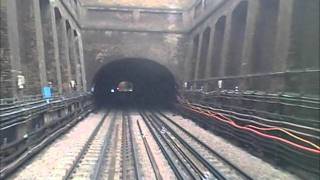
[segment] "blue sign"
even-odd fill
[[[47,86],[45,86],[44,88],[43,86],[42,92],[43,98],[46,99],[50,99],[52,96],[52,92],[51,87]]]

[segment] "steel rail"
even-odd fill
[[[91,134],[89,138],[85,144],[82,148],[80,152],[76,158],[76,159],[72,165],[70,169],[67,170],[66,174],[63,178],[63,180],[66,180],[71,178],[72,174],[81,160],[84,156],[88,149],[90,145],[96,136],[100,129],[103,123],[110,112],[109,110],[108,112],[106,112],[100,121]]]
[[[205,159],[193,148],[185,141],[166,124],[163,122],[162,121],[162,125],[166,127],[170,132],[172,134],[184,145],[184,147],[190,151],[192,155],[193,155],[209,170],[217,179],[222,180],[226,180],[226,178],[214,167]],[[161,119],[155,116],[154,116],[156,120],[160,120],[161,122]]]
[[[97,163],[95,165],[93,173],[91,175],[91,179],[96,180],[100,179],[100,175],[102,167],[103,166],[106,154],[110,147],[111,142],[110,140],[113,132],[115,128],[114,127],[115,125],[116,113],[111,120],[111,122],[109,126],[106,134],[105,137],[102,148],[101,149],[100,153],[98,157]],[[118,130],[117,128],[116,131]]]
[[[157,127],[157,124],[155,124],[153,119],[152,118],[152,117],[147,115],[147,118],[151,125],[163,140],[164,142],[177,159],[180,163],[182,166],[184,170],[183,171],[187,172],[190,178],[191,177],[193,179],[197,179],[196,177],[187,166],[185,162],[183,161],[183,157],[179,156],[178,152],[176,152],[174,146],[169,142],[168,137],[165,137],[161,131],[161,126]],[[191,167],[192,169],[192,166]]]
[[[139,112],[140,115],[150,131],[152,135],[159,147],[169,164],[172,169],[178,180],[184,180],[180,172],[176,166],[175,162],[174,162],[168,153],[165,149],[164,147],[156,135],[155,131],[153,129],[149,123],[147,121],[147,116],[145,116],[145,114],[141,112]]]
[[[214,167],[204,158],[192,147],[185,141],[176,133],[175,134],[174,130],[169,127],[171,126],[169,126],[163,122],[157,117],[152,113],[152,115],[155,119],[155,122],[159,124],[159,126],[163,126],[164,127],[170,131],[170,133],[174,135],[176,139],[178,139],[181,144],[195,157],[197,158],[197,160],[201,162],[210,172],[211,173],[218,179],[219,179],[223,180],[228,179],[222,174]],[[158,122],[161,121],[161,124]]]
[[[203,179],[207,178],[206,177],[205,175],[200,169],[191,159],[184,151],[172,138],[172,137],[169,136],[168,133],[166,133],[163,135],[167,137],[167,138],[175,148],[181,155],[189,164],[194,171]],[[157,123],[155,120],[154,120],[153,120],[158,128],[164,127],[160,125],[162,124]],[[150,118],[153,119],[153,117]],[[184,145],[183,143],[182,145]]]
[[[59,127],[47,137],[40,142],[35,146],[30,148],[13,162],[0,169],[0,179],[6,178],[13,174],[20,166],[24,164],[42,150],[50,144],[57,138],[68,131],[71,128],[81,119],[85,117],[91,110],[86,110],[84,113],[80,114],[81,115],[77,118],[67,123],[62,124],[60,129]]]
[[[132,152],[134,163],[135,172],[136,178],[138,180],[142,179],[140,174],[140,170],[138,164],[138,158],[137,160],[138,154],[136,148],[137,146],[135,141],[133,137],[132,122],[131,116],[128,114],[127,113],[128,126],[129,130],[129,134],[131,141],[131,146]]]
[[[127,175],[127,167],[125,166],[129,166],[126,164],[129,163],[125,157],[126,157],[127,150],[126,148],[127,144],[127,140],[128,136],[127,138],[126,127],[127,129],[126,124],[126,122],[125,122],[123,114],[122,115],[122,162],[121,160],[122,164],[122,178],[125,179],[126,179]]]
[[[152,115],[151,118],[152,118],[154,123],[157,124],[160,129],[161,126],[164,127],[170,131],[170,133],[174,135],[176,139],[178,139],[181,144],[207,169],[208,169],[210,173],[214,175],[217,179],[222,180],[226,180],[226,178],[216,169],[212,166],[211,166],[209,162],[202,157],[198,152],[189,145],[177,134],[168,126],[167,126],[163,123],[161,124],[159,123],[157,118]],[[182,150],[182,149],[177,146],[176,145],[178,152],[179,150],[182,152],[182,156],[185,156],[186,161],[188,161],[191,166],[194,170],[195,172],[199,174],[201,178],[206,178],[205,176],[197,166],[193,163],[191,159],[186,156]],[[171,139],[172,141],[171,137],[167,136],[169,140]],[[174,142],[173,144],[175,144]],[[195,170],[194,168],[195,166]]]
[[[114,179],[115,172],[116,171],[112,168],[115,167],[116,163],[116,152],[118,145],[119,141],[118,143],[119,131],[119,124],[117,124],[116,129],[116,131],[114,139],[114,143],[112,147],[112,151],[109,153],[113,153],[108,155],[112,156],[111,157],[110,162],[110,164],[108,168],[108,178],[106,179]]]
[[[126,161],[124,157],[128,157],[126,153],[130,153],[132,162],[131,162],[134,169],[134,174],[135,178],[139,180],[141,178],[137,164],[138,163],[137,158],[136,160],[137,155],[134,148],[132,132],[131,127],[130,119],[128,114],[126,113],[128,112],[123,112],[122,115],[122,134],[123,134],[122,138],[124,146],[125,146],[125,150],[122,155],[123,156],[122,161],[123,165],[122,166],[122,170],[123,178],[126,179],[127,175],[128,166],[130,166],[130,160]]]
[[[202,146],[211,153],[218,157],[221,160],[228,165],[233,169],[235,170],[244,177],[249,180],[250,180],[254,179],[249,176],[249,175],[244,172],[238,167],[225,158],[217,152],[211,148],[203,142],[197,138],[181,126],[165,115],[159,111],[156,112],[173,124],[177,127],[194,140]],[[159,120],[163,122],[163,120],[162,120],[156,115],[157,116]]]
[[[139,121],[136,121],[137,123],[140,134],[144,143],[145,148],[149,159],[155,175],[156,179],[157,180],[161,180],[163,179],[160,173],[159,169],[157,165],[154,157],[148,142],[142,131]]]

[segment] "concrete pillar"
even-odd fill
[[[275,47],[275,55],[274,62],[271,64],[274,64],[273,68],[273,72],[286,71],[287,67],[287,63],[290,47],[290,43],[291,43],[290,39],[292,28],[292,20],[293,6],[294,0],[280,0],[279,14],[277,26],[277,31]]]
[[[68,42],[69,54],[70,62],[71,78],[72,80],[76,80],[76,65],[77,63],[75,57],[75,52],[74,39],[75,41],[73,30],[71,26],[70,25],[70,29],[68,31],[67,29]]]
[[[243,75],[250,74],[251,66],[251,62],[250,62],[252,51],[253,46],[254,38],[256,27],[257,17],[259,13],[258,11],[259,6],[259,2],[255,0],[251,1],[249,1],[248,8],[247,22],[245,30],[245,36],[243,45],[242,60],[241,64],[240,75]]]
[[[58,90],[58,85],[56,67],[54,51],[53,31],[52,26],[52,18],[54,18],[51,13],[51,5],[49,1],[50,0],[39,0],[40,4],[41,18],[43,34],[44,46],[45,61],[47,78],[48,82],[51,82],[52,84],[54,94],[58,94],[59,88]]]
[[[57,80],[58,86],[58,90],[59,94],[62,94],[62,80],[60,64],[59,46],[58,40],[57,29],[57,24],[54,11],[54,7],[52,5],[50,9],[51,9],[52,23],[53,41],[54,51],[54,55],[56,71]]]
[[[221,58],[220,71],[219,76],[221,77],[225,76],[226,64],[228,59],[229,44],[231,32],[231,26],[232,16],[232,12],[230,12],[230,13],[226,15],[226,24],[225,28],[224,39],[222,51]]]
[[[41,87],[44,87],[46,84],[47,86],[47,79],[46,72],[45,59],[43,39],[43,35],[41,19],[41,14],[40,9],[39,0],[33,0],[34,9],[35,21],[36,38],[37,52],[37,56],[39,71],[40,80],[41,84]]]
[[[68,49],[69,45],[68,38],[66,26],[66,20],[64,19],[62,19],[62,28],[63,26],[62,30],[63,44],[63,45],[65,53],[64,52],[65,57],[64,57],[66,62],[67,68],[66,66],[67,70],[68,84],[68,86],[71,80],[72,80],[71,77],[72,79],[71,68],[69,52],[69,47]],[[68,89],[69,93],[71,90],[69,87]],[[65,68],[64,66],[63,68]]]
[[[81,73],[83,88],[84,91],[87,91],[87,85],[86,76],[85,67],[84,60],[83,45],[81,34],[78,35],[79,41],[78,40],[79,49],[80,61]]]
[[[62,91],[63,93],[68,92],[71,90],[69,84],[71,80],[71,72],[70,68],[69,51],[68,42],[66,26],[66,21],[61,15],[59,9],[56,9],[55,7],[54,11],[56,16],[56,22],[57,26],[56,27],[57,31],[57,35],[59,50],[59,57],[61,73],[62,85]]]
[[[10,52],[10,61],[11,65],[12,79],[13,97],[18,98],[19,94],[17,84],[17,76],[23,73],[21,71],[21,67],[20,42],[18,28],[17,9],[16,0],[7,0],[7,16],[8,32],[8,36]],[[19,95],[22,96],[22,94]]]
[[[213,53],[213,45],[215,34],[214,35],[215,31],[215,27],[214,26],[211,28],[210,37],[208,49],[208,53],[206,61],[205,77],[208,78],[211,76],[212,59]]]
[[[248,8],[247,21],[245,31],[245,36],[243,45],[242,60],[240,70],[240,75],[243,76],[251,73],[252,65],[251,59],[253,47],[256,29],[257,18],[259,14],[259,2],[255,0],[253,1],[249,1]],[[245,90],[249,89],[250,83],[249,85],[248,80],[243,78],[241,80],[239,85],[241,90]]]
[[[290,48],[291,40],[290,40],[292,32],[292,19],[294,3],[294,0],[280,0],[279,9],[278,21],[277,26],[277,30],[275,46],[275,51],[274,49],[275,54],[273,62],[272,61],[273,66],[272,68],[273,72],[283,72],[287,70],[287,63],[290,50]],[[273,79],[271,91],[277,92],[281,91],[282,92],[287,90],[288,81],[287,76],[282,76],[284,77],[275,78]]]
[[[193,38],[194,37],[190,36],[189,41],[186,43],[188,43],[186,47],[187,47],[187,53],[184,65],[185,67],[184,76],[182,77],[186,78],[184,80],[185,82],[193,79],[190,79],[190,74],[192,71],[192,67],[193,69],[192,65],[193,47],[194,46],[193,42]]]
[[[81,70],[81,65],[79,57],[79,52],[76,52],[79,50],[78,43],[79,39],[78,41],[78,36],[75,36],[73,32],[73,42],[72,40],[73,44],[74,50],[73,49],[74,62],[76,77],[77,87],[77,91],[79,91],[83,88],[81,87],[82,83]]]
[[[198,73],[200,66],[199,68],[200,64],[200,60],[201,52],[203,37],[203,33],[202,31],[199,35],[199,40],[197,52],[196,61],[195,73],[193,77],[194,77],[194,80],[197,80],[199,76]]]

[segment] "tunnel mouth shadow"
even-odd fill
[[[115,60],[101,67],[97,74],[95,75],[93,89],[94,100],[97,107],[126,108],[132,107],[139,108],[167,108],[176,102],[177,88],[175,78],[171,72],[164,66],[151,60],[138,58],[128,58],[124,59]],[[127,83],[128,87],[123,84]]]

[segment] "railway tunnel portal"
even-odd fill
[[[148,106],[153,105],[161,106],[162,105],[168,105],[171,103],[175,102],[177,90],[175,79],[173,75],[166,67],[151,60],[135,58],[124,58],[126,59],[114,60],[101,67],[95,76],[93,82],[92,89],[96,103],[99,105],[104,105],[108,104],[113,106],[120,105],[127,105],[131,104]],[[120,82],[131,84],[129,88],[122,90]]]
[[[205,179],[206,171],[220,179],[225,179],[216,172],[235,172],[235,174],[221,174],[239,179],[251,179],[241,171],[249,167],[248,174],[259,179],[262,173],[250,169],[263,169],[265,162],[252,158],[252,154],[287,169],[305,179],[319,179],[319,165],[320,73],[319,62],[319,0],[122,0],[0,0],[0,76],[0,135],[0,178],[8,176],[29,159],[65,133],[72,133],[67,137],[77,138],[83,135],[90,140],[83,144],[94,142],[95,132],[102,130],[97,136],[101,138],[106,137],[123,139],[123,147],[127,147],[120,156],[132,163],[130,146],[135,147],[129,137],[142,138],[130,131],[139,129],[141,137],[145,137],[141,131],[150,132],[146,139],[163,151],[156,159],[171,165],[163,169],[173,173],[164,180],[184,174],[182,179],[196,178]],[[218,171],[204,160],[202,152],[210,151],[210,159],[215,161],[217,157],[212,147],[231,159],[231,164],[220,158],[219,162],[225,165]],[[278,175],[275,179],[297,179],[285,172],[267,168],[266,176]],[[78,163],[85,157],[85,153],[70,161],[72,168],[68,169],[65,179],[77,171]],[[130,113],[124,105],[144,105],[143,112]],[[60,160],[48,158],[48,171],[65,165],[52,166]],[[71,138],[65,138],[67,147],[71,149],[78,147]],[[171,106],[165,110],[147,111],[150,106]],[[68,129],[78,124],[81,128],[74,134]],[[232,148],[232,153],[226,150],[233,141],[237,148]],[[116,107],[120,112],[104,112]],[[247,166],[242,159],[248,160],[252,166]],[[221,136],[225,141],[217,140],[216,135]],[[88,152],[85,145],[80,152]],[[101,149],[108,149],[108,142]],[[66,173],[65,168],[57,175]],[[242,149],[250,154],[242,154]],[[171,162],[179,162],[180,167]],[[231,165],[238,164],[240,169]],[[167,146],[160,146],[167,143],[172,143]]]

